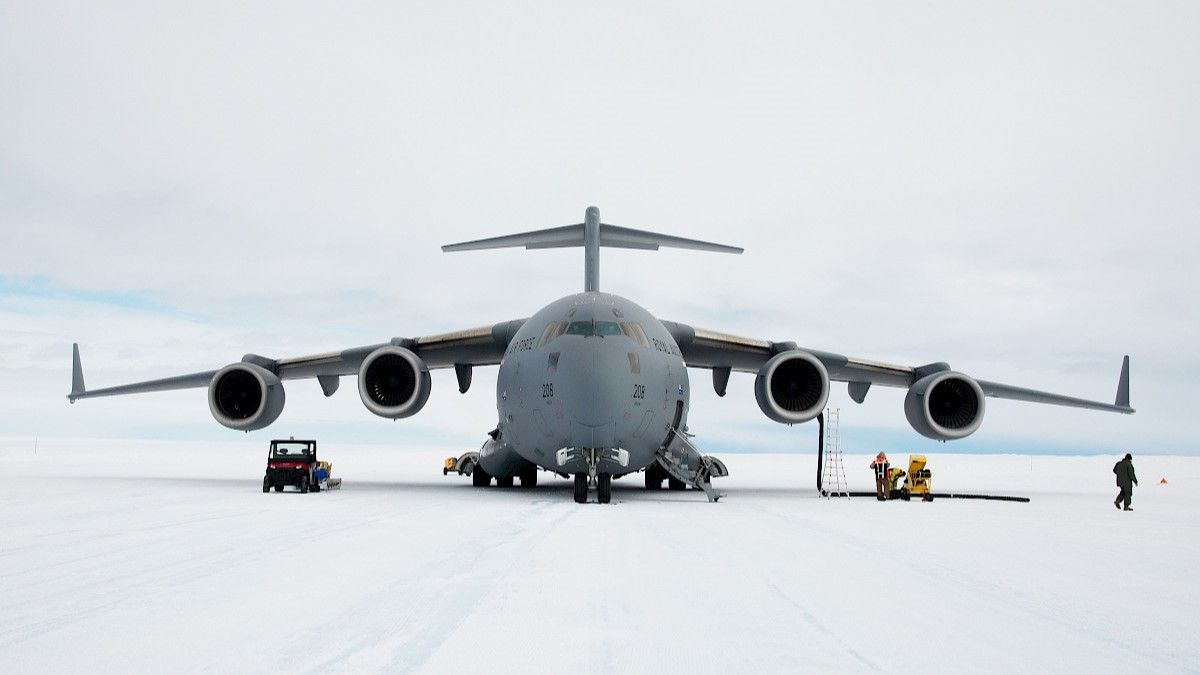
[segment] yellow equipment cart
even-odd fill
[[[909,455],[909,466],[903,486],[900,491],[901,499],[910,500],[912,496],[917,495],[924,501],[932,501],[931,471],[926,467],[927,461],[925,455]]]

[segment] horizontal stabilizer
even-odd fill
[[[593,206],[586,209],[584,223],[451,244],[442,246],[443,252],[451,252],[516,247],[523,247],[530,250],[575,247],[585,248],[584,292],[599,292],[599,249],[603,247],[646,250],[657,250],[661,247],[669,247],[714,252],[742,254],[743,248],[658,233],[621,227],[600,222],[599,208]]]
[[[584,224],[578,224],[526,232],[441,246],[444,252],[451,252],[515,247],[538,248],[558,248],[584,246]]]
[[[571,225],[458,243],[441,246],[444,252],[452,252],[517,247],[529,249],[539,249],[581,247],[585,246],[585,224]],[[666,247],[715,252],[739,254],[743,253],[743,248],[605,224],[600,224],[598,245],[602,247],[649,250],[657,250],[661,247]]]

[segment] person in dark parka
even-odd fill
[[[1125,511],[1132,511],[1131,505],[1133,486],[1139,484],[1132,461],[1132,455],[1127,453],[1124,458],[1115,465],[1113,469],[1120,491],[1113,505],[1119,509],[1123,501]]]

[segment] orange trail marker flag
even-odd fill
[[[1160,480],[1160,484],[1163,485],[1169,484],[1166,478],[1165,477]]]

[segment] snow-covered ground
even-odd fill
[[[41,440],[0,440],[5,489],[0,492],[0,650],[3,672],[355,671],[490,672],[833,672],[894,671],[1156,672],[1200,670],[1200,499],[1200,458],[1134,457],[1141,484],[1131,514],[1114,510],[1113,457],[929,456],[936,489],[1029,495],[1031,504],[939,500],[932,503],[821,499],[815,495],[812,455],[727,455],[726,500],[709,505],[700,493],[645,492],[637,475],[615,482],[612,505],[575,505],[568,481],[547,477],[537,489],[473,489],[465,478],[440,474],[441,459],[459,450],[321,446],[345,483],[341,491],[306,495],[259,492],[266,449],[259,441],[224,444]],[[871,489],[868,457],[846,457],[852,488]]]

